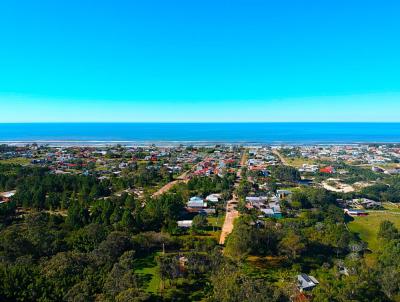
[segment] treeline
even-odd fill
[[[215,175],[212,177],[195,177],[189,180],[188,185],[188,189],[192,195],[200,195],[204,197],[212,193],[225,193],[226,196],[229,196],[235,181],[235,174],[229,173],[221,177]]]
[[[371,186],[366,187],[361,190],[361,195],[378,201],[400,202],[400,176],[396,176],[388,179],[387,183],[378,183]]]
[[[134,272],[134,261],[143,250],[152,251],[155,247],[159,248],[159,243],[157,236],[149,235],[132,236],[129,232],[121,231],[113,231],[103,225],[97,224],[91,224],[71,232],[66,229],[62,218],[41,213],[27,217],[23,223],[13,225],[2,231],[0,238],[0,253],[1,257],[0,268],[0,301],[149,301],[151,295],[143,291],[143,285],[138,277]],[[168,247],[174,244],[172,240],[166,239],[162,242]]]
[[[125,193],[119,197],[115,196],[110,198],[97,200],[89,204],[73,199],[68,209],[68,213],[66,223],[74,229],[80,228],[90,223],[96,223],[108,226],[112,226],[117,230],[130,230],[131,232],[150,231],[159,231],[163,229],[172,233],[176,227],[176,221],[182,213],[186,201],[181,194],[163,194],[156,198],[150,198],[146,200],[137,200],[131,195]]]
[[[167,182],[171,180],[173,176],[164,166],[160,168],[150,165],[140,165],[138,167],[127,169],[122,177],[110,177],[99,181],[96,173],[88,175],[64,174],[60,175],[51,173],[47,168],[41,168],[25,167],[10,165],[0,165],[0,191],[4,191],[16,189],[18,193],[12,198],[19,207],[51,210],[60,209],[68,209],[71,202],[76,199],[88,204],[100,198],[110,196],[111,193],[121,191],[130,188],[152,186],[162,182]]]
[[[149,200],[146,207],[127,196],[103,201],[96,201],[90,209],[81,208],[72,204],[66,217],[47,214],[43,212],[27,215],[21,220],[16,220],[9,226],[0,229],[0,301],[160,301],[185,301],[190,294],[185,286],[195,285],[192,292],[199,292],[198,284],[207,285],[212,263],[206,253],[214,249],[218,243],[214,238],[190,236],[173,237],[159,230],[174,227],[175,220],[180,212],[183,202],[172,194]],[[188,253],[189,262],[182,272],[176,265],[179,254],[168,253],[162,257],[156,257],[160,269],[159,273],[164,283],[163,297],[146,292],[149,280],[135,271],[143,260],[163,249],[169,251],[180,251]],[[181,277],[179,284],[174,281]]]
[[[129,186],[134,187],[145,187],[152,186],[156,185],[160,183],[165,183],[169,182],[173,180],[173,175],[165,166],[161,166],[155,165],[152,162],[144,164],[137,164],[123,171],[123,175],[126,181],[130,181]]]
[[[283,181],[294,182],[301,180],[301,176],[299,171],[295,168],[290,166],[283,165],[279,165],[277,166],[272,166],[271,169],[271,176],[276,179]]]
[[[17,147],[15,146],[13,146],[5,144],[0,144],[0,153],[8,152],[12,152],[17,150]]]
[[[289,209],[307,209],[314,208],[325,209],[332,205],[336,205],[336,194],[328,191],[322,188],[306,187],[302,187],[304,188],[292,190],[292,195],[289,201],[283,201],[283,206]]]
[[[15,189],[18,183],[23,179],[27,177],[40,177],[44,175],[48,172],[48,168],[40,168],[24,167],[19,165],[7,164],[2,164],[0,167],[0,191],[6,191]]]
[[[17,186],[16,185],[17,192],[13,199],[18,205],[26,208],[31,207],[38,209],[67,209],[71,200],[75,198],[75,196],[81,200],[88,201],[94,200],[101,197],[107,196],[111,193],[110,188],[111,185],[109,181],[105,180],[99,182],[95,176],[69,175],[56,175],[47,173],[42,175],[34,175],[25,177],[19,180]]]
[[[368,265],[363,258],[353,253],[343,260],[341,260],[338,267],[346,268],[346,274],[341,274],[337,268],[331,269],[326,268],[321,271],[320,278],[320,285],[313,291],[314,301],[320,302],[329,300],[330,301],[397,301],[400,297],[400,262],[398,261],[400,254],[400,235],[398,229],[389,221],[383,221],[380,226],[377,239],[381,242],[377,257],[374,261],[374,265]]]

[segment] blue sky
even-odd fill
[[[95,121],[275,121],[400,121],[400,30],[400,1],[339,0],[333,1],[308,0],[300,1],[209,0],[195,1],[180,0],[112,1],[62,1],[22,1],[3,0],[0,4],[0,122]]]

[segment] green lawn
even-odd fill
[[[315,164],[315,161],[313,160],[301,157],[294,157],[296,158],[290,157],[284,157],[288,165],[289,165],[293,166],[297,168],[302,167],[303,164],[308,164],[310,165]]]
[[[141,282],[147,285],[146,291],[152,293],[157,293],[159,289],[161,280],[159,274],[159,268],[156,260],[157,252],[146,257],[137,259],[135,261],[135,274],[137,274]]]
[[[382,221],[387,220],[393,222],[400,229],[400,215],[387,212],[369,212],[369,215],[364,217],[355,217],[353,221],[348,224],[349,229],[353,232],[359,234],[360,238],[364,241],[368,243],[368,247],[373,251],[377,251],[379,249],[380,243],[377,237],[377,234],[379,230],[379,226]]]
[[[207,217],[208,221],[210,228],[209,226],[209,231],[207,231],[207,234],[215,237],[217,240],[218,242],[221,232],[222,226],[224,222],[225,216],[225,214],[223,214],[216,217]],[[214,230],[213,232],[213,228],[214,226]]]
[[[224,213],[220,215],[215,217],[207,217],[209,225],[218,227],[222,227],[225,218],[225,214]]]

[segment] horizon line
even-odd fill
[[[0,121],[0,125],[11,124],[263,124],[268,123],[272,124],[293,123],[307,123],[311,124],[324,123],[333,123],[342,124],[349,123],[358,124],[364,123],[387,124],[400,123],[400,119],[399,121],[26,121],[4,122]]]

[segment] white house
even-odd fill
[[[211,194],[206,197],[206,201],[210,202],[214,202],[214,203],[218,202],[220,198],[220,194]]]
[[[192,220],[183,220],[181,221],[177,221],[178,227],[184,228],[188,228],[192,227]]]
[[[203,208],[207,207],[207,203],[201,198],[197,196],[193,197],[191,197],[188,202],[187,205],[188,208]]]

